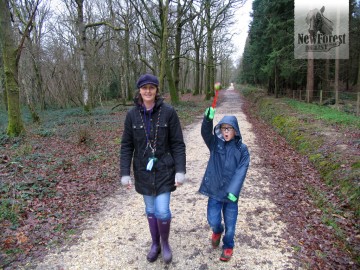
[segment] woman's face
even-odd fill
[[[143,100],[143,102],[154,102],[155,100],[157,89],[157,87],[155,85],[151,84],[146,84],[140,88],[140,94]]]

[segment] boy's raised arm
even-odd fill
[[[214,137],[212,132],[213,130],[213,120],[215,112],[215,109],[211,107],[208,107],[205,111],[201,129],[201,134],[205,143],[209,149],[210,151],[210,145],[212,144]]]

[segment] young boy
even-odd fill
[[[210,151],[210,156],[206,170],[199,191],[200,193],[209,197],[207,208],[207,219],[212,231],[211,243],[214,248],[219,246],[222,233],[225,232],[222,241],[223,241],[222,252],[220,259],[222,261],[229,261],[233,253],[235,231],[238,212],[238,198],[246,176],[249,165],[250,159],[249,153],[246,145],[242,143],[242,139],[236,116],[224,116],[220,122],[215,126],[213,134],[213,121],[215,110],[211,107],[206,109],[201,129],[201,134],[206,144]],[[222,215],[224,220],[224,227],[222,223]]]

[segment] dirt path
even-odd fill
[[[185,184],[172,194],[171,209],[173,215],[170,241],[173,251],[173,262],[166,267],[161,258],[153,263],[147,263],[146,256],[150,243],[150,236],[145,215],[142,197],[133,190],[120,189],[113,197],[109,198],[102,211],[87,223],[77,244],[54,251],[45,257],[44,261],[33,268],[40,269],[186,269],[262,269],[296,269],[295,262],[292,258],[292,250],[282,234],[286,225],[280,221],[275,210],[275,206],[267,196],[268,184],[265,170],[260,165],[260,153],[251,126],[242,112],[240,96],[236,91],[223,90],[219,99],[221,103],[217,108],[214,121],[218,122],[225,114],[232,114],[237,117],[244,142],[248,145],[251,156],[251,164],[239,203],[239,213],[235,243],[234,254],[230,262],[224,263],[219,260],[221,249],[212,249],[209,240],[211,233],[206,220],[206,208],[207,198],[197,193],[209,154],[200,134],[202,116],[193,124],[185,128],[184,133],[187,149],[187,174],[188,180]]]

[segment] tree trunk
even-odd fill
[[[279,78],[277,65],[275,60],[274,73],[275,73],[274,76],[275,77],[274,86],[275,98],[278,98],[279,96]]]
[[[335,60],[335,74],[334,83],[335,99],[335,105],[338,106],[339,104],[339,60],[337,57]]]
[[[359,94],[360,90],[360,53],[357,55],[359,56],[358,63],[358,67],[357,82],[357,91]]]
[[[184,89],[184,93],[186,93],[189,91],[187,90],[191,88],[191,83],[189,79],[190,68],[191,64],[188,60],[186,63],[185,70],[183,73],[183,79],[182,88]],[[190,77],[193,79],[193,78],[191,75]]]
[[[308,59],[307,70],[307,79],[306,94],[307,102],[312,102],[314,87],[314,61],[313,57],[310,56]],[[313,53],[308,53],[311,54]]]
[[[213,48],[213,44],[212,31],[208,32],[207,41],[207,52],[206,71],[205,83],[206,85],[205,90],[207,100],[211,98],[213,95],[214,75],[214,67]]]
[[[34,70],[35,70],[36,84],[37,89],[39,92],[40,108],[41,110],[45,110],[46,109],[45,98],[45,90],[44,88],[42,75],[41,71],[41,67],[39,67],[37,63],[40,63],[39,58],[36,63],[34,58],[33,62]]]
[[[201,75],[200,68],[201,70],[200,61],[200,47],[195,46],[195,81],[194,89],[193,94],[196,95],[200,94],[200,73]]]
[[[132,100],[133,98],[133,89],[134,88],[130,87],[130,37],[129,24],[126,31],[125,29],[125,83],[126,81],[125,85],[127,93],[127,100]]]
[[[8,115],[8,121],[7,134],[10,136],[18,136],[24,131],[24,127],[23,122],[21,117],[20,102],[20,94],[18,80],[18,67],[17,65],[18,49],[15,45],[11,23],[10,13],[9,6],[9,2],[5,0],[0,0],[0,38],[2,43],[5,79],[5,90],[7,93]]]
[[[181,8],[181,4],[178,0],[177,9],[177,15],[176,28],[175,43],[174,62],[173,71],[174,83],[176,91],[179,92],[180,72],[180,59],[181,41],[182,33],[181,16],[180,12]]]
[[[78,16],[77,21],[79,38],[80,50],[79,60],[80,64],[80,72],[82,89],[83,97],[83,103],[85,111],[90,111],[89,96],[88,75],[87,70],[87,66],[86,37],[86,28],[85,26],[83,12],[84,12],[83,8],[84,0],[76,0],[77,6],[77,14]]]
[[[1,66],[0,73],[0,86],[2,90],[3,94],[3,101],[5,108],[6,112],[8,110],[7,99],[7,95],[5,87],[5,81],[4,68],[3,70],[4,65],[2,51],[2,45],[0,42],[0,68]]]
[[[204,60],[205,54],[205,49],[203,48],[201,52],[200,60],[201,58],[200,65],[200,94],[205,94],[205,90],[203,89],[207,86],[204,85],[205,75],[205,58]]]
[[[359,57],[358,62],[358,66],[357,83],[357,116],[360,116],[360,107],[359,109],[360,103],[360,99],[359,101],[360,95],[360,54],[358,54]]]
[[[160,5],[161,3],[160,10],[160,18],[162,27],[161,32],[160,42],[161,46],[160,51],[161,49],[160,62],[160,66],[159,83],[159,87],[163,92],[164,84],[164,80],[166,73],[165,66],[166,68],[167,49],[167,14],[166,5],[164,8],[162,5],[162,1],[159,1]]]
[[[40,104],[41,111],[45,109],[45,95],[44,91],[42,75],[41,70],[41,63],[39,53],[40,48],[37,48],[37,46],[32,46],[32,41],[29,37],[28,40],[29,48],[31,55],[31,60],[33,68],[35,73],[35,77],[33,81],[34,87],[33,87],[38,93]],[[24,87],[23,88],[26,95],[27,99],[28,106],[31,112],[33,122],[38,123],[40,122],[40,117],[36,111],[36,109],[32,101],[30,95],[28,90],[27,92],[27,86],[25,80],[22,81]]]
[[[5,53],[4,51],[5,59],[4,63],[5,69],[5,76],[7,96],[8,110],[8,121],[7,134],[10,136],[17,136],[21,134],[24,130],[23,122],[21,117],[20,102],[20,95],[19,86],[17,80],[17,73],[15,64],[15,60],[17,52],[14,48],[12,48],[13,52],[11,52],[5,48]]]
[[[329,97],[330,89],[329,71],[330,69],[330,61],[328,57],[325,61],[325,74],[323,84],[323,98],[325,98],[325,99]]]
[[[177,91],[176,90],[175,84],[173,79],[171,67],[168,54],[168,49],[167,45],[168,41],[168,23],[167,21],[168,17],[169,3],[167,0],[166,3],[162,8],[162,15],[161,19],[162,25],[161,48],[161,56],[160,79],[160,90],[162,86],[161,82],[165,76],[166,75],[169,87],[170,96],[171,98],[171,102],[175,104],[179,102],[179,96]]]
[[[27,86],[25,80],[22,81],[23,87],[23,89],[26,97],[28,108],[31,114],[32,119],[34,123],[40,123],[40,118],[37,112],[36,111],[35,107],[32,101],[28,90],[27,91]]]
[[[205,82],[206,86],[205,88],[206,100],[209,100],[214,94],[214,85],[215,77],[214,79],[215,71],[214,63],[213,46],[213,33],[214,29],[211,26],[211,15],[212,17],[211,8],[211,4],[209,0],[207,0],[205,4],[205,11],[206,15],[205,19],[206,21],[207,35],[207,45],[206,52],[207,56],[206,63],[206,71]]]

